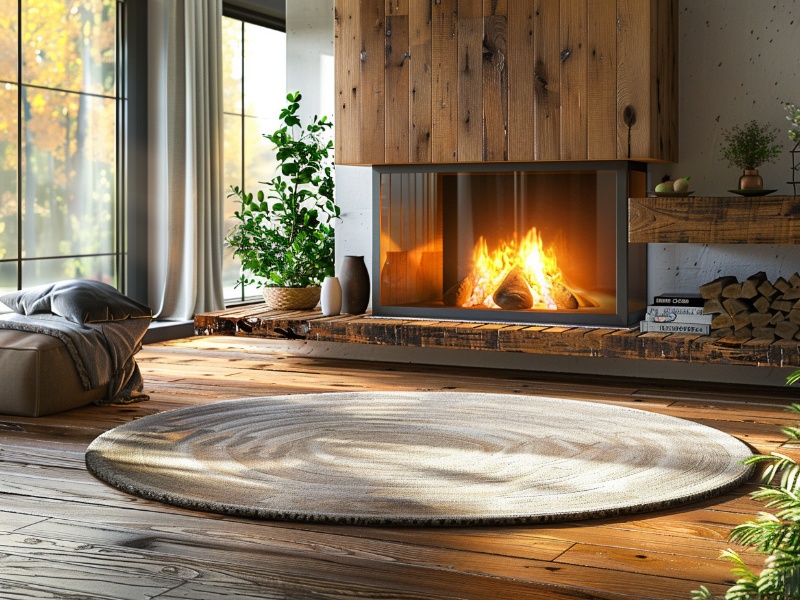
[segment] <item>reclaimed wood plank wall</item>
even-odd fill
[[[384,164],[623,159],[677,161],[677,0],[336,0],[336,159],[338,164]]]

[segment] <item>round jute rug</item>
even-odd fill
[[[447,525],[528,523],[612,516],[663,508],[704,499],[736,487],[748,479],[751,470],[740,462],[751,454],[745,444],[718,430],[681,419],[613,405],[540,396],[466,393],[364,392],[265,397],[221,402],[152,415],[115,428],[97,438],[86,451],[86,463],[91,472],[114,487],[139,496],[187,508],[251,517],[354,524]]]

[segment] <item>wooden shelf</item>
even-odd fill
[[[262,304],[196,315],[194,328],[198,334],[292,339],[445,349],[465,349],[499,352],[516,352],[544,355],[672,361],[691,363],[724,364],[777,367],[800,367],[800,342],[780,340],[773,342],[679,334],[639,333],[637,329],[623,329],[490,324],[471,322],[441,322],[345,315],[334,317],[323,317],[319,311],[286,312],[268,310]]]
[[[800,196],[783,196],[737,197],[636,198],[629,199],[629,243],[698,243],[721,244],[800,244]]]

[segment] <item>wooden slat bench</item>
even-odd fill
[[[800,341],[778,340],[773,342],[679,334],[641,333],[636,329],[546,326],[467,322],[429,321],[376,317],[370,315],[325,317],[318,311],[273,311],[260,304],[200,314],[195,317],[195,332],[201,335],[227,335],[414,347],[527,353],[531,354],[671,361],[695,363],[782,367],[800,367]]]

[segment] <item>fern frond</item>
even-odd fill
[[[800,593],[800,557],[782,552],[778,552],[767,558],[766,567],[761,573],[757,582],[760,597],[767,598],[797,598]]]
[[[740,544],[745,547],[755,548],[762,552],[769,554],[786,538],[786,528],[781,522],[777,521],[758,520],[748,522],[735,527],[730,534],[729,541]]]
[[[733,562],[734,566],[730,571],[740,580],[736,583],[755,583],[759,576],[752,572],[737,553],[729,548],[721,553],[720,558]]]
[[[691,591],[691,600],[714,600],[709,590],[705,586],[701,585],[699,589]]]
[[[760,600],[758,588],[756,582],[744,581],[736,581],[738,582],[727,591],[724,597],[725,600]]]
[[[800,427],[792,426],[789,426],[781,428],[781,432],[789,438],[789,441],[796,441],[800,440]]]
[[[768,455],[755,455],[744,460],[744,464],[757,464],[766,462],[770,464],[766,467],[762,476],[762,482],[766,484],[771,484],[780,474],[783,479],[784,472],[791,471],[790,475],[786,475],[787,480],[791,480],[796,482],[799,474],[796,469],[800,468],[795,460],[779,453],[774,452]]]
[[[781,487],[763,488],[751,493],[751,498],[757,501],[764,503],[766,508],[790,509],[800,507],[800,495],[798,491]]]

